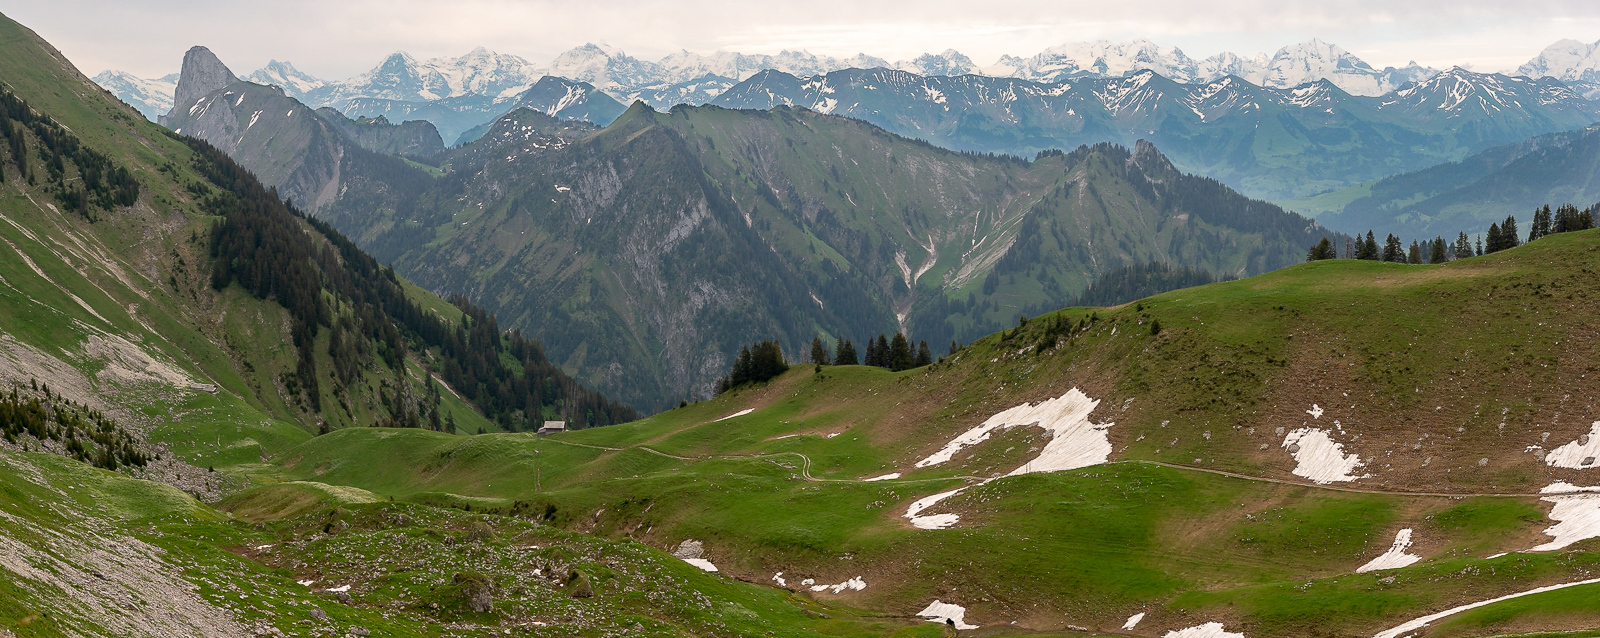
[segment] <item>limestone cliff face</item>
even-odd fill
[[[182,112],[191,109],[202,97],[239,81],[229,68],[207,48],[203,46],[195,46],[186,52],[183,62],[180,78],[175,90],[173,110],[160,119],[163,125],[167,125],[167,121]]]

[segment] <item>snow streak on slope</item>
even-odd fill
[[[1402,568],[1421,560],[1421,556],[1405,553],[1412,543],[1411,537],[1413,530],[1408,527],[1398,532],[1392,545],[1388,551],[1357,569],[1356,573],[1364,573],[1377,570]]]
[[[1364,465],[1357,454],[1344,454],[1342,445],[1334,441],[1326,430],[1315,428],[1299,428],[1289,433],[1281,445],[1290,452],[1298,463],[1292,474],[1309,479],[1318,484],[1353,481],[1368,476],[1351,474]]]
[[[1388,630],[1376,634],[1374,638],[1397,638],[1410,635],[1413,631],[1425,627],[1432,622],[1458,613],[1492,604],[1525,596],[1563,589],[1568,587],[1600,583],[1600,578],[1583,581],[1547,586],[1461,606],[1413,620]]]

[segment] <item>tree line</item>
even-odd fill
[[[113,162],[109,156],[85,145],[72,133],[49,117],[35,110],[8,89],[0,89],[0,136],[4,137],[11,162],[16,165],[20,179],[36,186],[38,177],[29,160],[29,133],[37,144],[36,151],[52,194],[63,209],[75,212],[92,222],[97,219],[93,209],[110,210],[136,204],[141,188],[138,182],[126,168]],[[5,171],[0,169],[0,184],[6,180]]]
[[[104,469],[115,470],[123,466],[145,466],[151,457],[128,431],[101,413],[52,393],[48,386],[32,381],[29,394],[22,394],[19,387],[13,387],[9,393],[0,393],[0,435],[9,443],[16,443],[25,436],[41,441],[53,441],[61,443],[66,455]]]
[[[200,139],[168,133],[194,149],[194,167],[209,183],[187,184],[207,211],[222,217],[211,230],[212,284],[217,290],[236,283],[258,298],[274,301],[288,310],[294,321],[292,332],[298,355],[295,383],[314,413],[321,410],[320,383],[313,345],[320,330],[331,329],[329,353],[335,362],[335,384],[349,384],[359,375],[340,358],[363,355],[361,343],[369,342],[395,375],[395,383],[384,391],[391,415],[381,424],[449,429],[437,412],[437,390],[430,381],[424,397],[414,396],[404,381],[406,352],[415,351],[454,389],[508,431],[537,426],[547,406],[563,416],[574,429],[637,420],[638,412],[581,386],[545,358],[543,346],[515,331],[503,333],[494,317],[458,295],[449,299],[463,314],[461,321],[450,321],[410,300],[392,267],[383,266],[327,223],[305,216],[226,155]],[[323,241],[301,230],[301,223],[311,227]]]
[[[1420,242],[1413,240],[1407,249],[1396,235],[1389,234],[1380,248],[1373,232],[1369,230],[1363,239],[1359,236],[1347,240],[1343,251],[1326,238],[1310,248],[1306,261],[1346,258],[1415,264],[1433,264],[1489,254],[1516,247],[1525,243],[1519,235],[1518,224],[1514,215],[1491,224],[1484,234],[1471,239],[1464,231],[1453,241],[1438,237]],[[1548,204],[1535,210],[1526,243],[1553,234],[1595,228],[1595,216],[1600,210],[1600,203],[1581,210],[1568,202],[1553,211]]]

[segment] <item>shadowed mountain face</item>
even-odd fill
[[[479,140],[451,154],[446,175],[404,200],[347,191],[366,204],[329,206],[324,216],[407,276],[436,289],[461,290],[545,342],[552,356],[597,385],[647,409],[710,393],[740,345],[758,338],[778,338],[794,357],[812,337],[861,339],[898,329],[938,347],[1012,324],[1018,316],[1065,304],[1102,273],[1147,262],[1172,263],[1232,276],[1261,272],[1296,262],[1325,233],[1307,219],[1243,197],[1210,180],[1183,175],[1152,145],[1090,147],[1029,161],[952,152],[896,136],[857,120],[786,108],[762,112],[683,106],[665,115],[638,104],[604,130],[525,109],[508,114]]]
[[[1130,146],[1137,139],[1153,140],[1182,169],[1213,177],[1252,196],[1275,198],[1300,197],[1455,160],[1487,147],[1590,124],[1600,117],[1593,104],[1556,80],[1517,78],[1453,69],[1378,97],[1354,96],[1325,80],[1290,89],[1265,88],[1231,75],[1208,83],[1182,84],[1150,71],[1124,77],[1068,79],[1047,83],[981,76],[929,77],[885,69],[852,69],[804,78],[766,70],[719,95],[712,103],[732,108],[763,109],[785,104],[862,119],[893,132],[959,150],[1030,155],[1041,150],[1110,141]]]
[[[1591,129],[1536,137],[1523,142],[1492,148],[1463,160],[1388,178],[1350,190],[1352,201],[1318,218],[1322,223],[1351,231],[1372,228],[1381,234],[1391,232],[1410,237],[1437,235],[1453,238],[1458,232],[1479,233],[1509,215],[1515,215],[1524,225],[1531,221],[1533,209],[1548,204],[1573,203],[1581,208],[1600,201],[1600,129]]]

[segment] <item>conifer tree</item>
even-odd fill
[[[1386,239],[1382,255],[1382,260],[1386,262],[1402,263],[1406,263],[1406,256],[1402,245],[1398,237],[1390,233]]]
[[[842,339],[835,353],[834,365],[858,365],[860,363],[856,349],[851,341],[847,339]]]
[[[1369,260],[1380,260],[1381,254],[1373,232],[1369,230],[1364,241],[1359,242],[1356,254],[1356,259]]]
[[[1547,204],[1534,212],[1533,220],[1528,239],[1529,243],[1545,236],[1551,234],[1553,227],[1553,218],[1550,206]]]
[[[921,367],[933,364],[933,356],[927,342],[924,340],[919,342],[916,358],[913,367]]]
[[[1487,232],[1487,236],[1484,242],[1481,254],[1491,254],[1500,250],[1502,243],[1501,231],[1498,223],[1492,223]]]
[[[814,337],[811,346],[811,362],[819,365],[823,365],[831,363],[831,358],[829,355],[828,348],[820,337]]]
[[[958,352],[960,348],[960,344],[956,340],[952,340],[950,346],[947,356],[952,356]]]
[[[1471,242],[1465,232],[1460,232],[1454,247],[1454,258],[1459,259],[1463,259],[1473,257]]]
[[[894,371],[900,371],[910,369],[913,365],[915,358],[908,341],[903,333],[897,332],[896,336],[892,339],[888,348],[888,367]]]
[[[1508,216],[1501,225],[1501,250],[1517,247],[1520,243],[1516,221],[1514,216]]]
[[[1315,245],[1309,250],[1306,260],[1307,262],[1320,260],[1333,259],[1337,257],[1336,252],[1329,238],[1323,237],[1320,242]]]
[[[1416,265],[1422,263],[1422,255],[1420,247],[1417,241],[1414,239],[1407,253],[1407,263]]]
[[[1481,256],[1486,253],[1484,253],[1483,239],[1482,236],[1477,236],[1474,241],[1475,246],[1474,248],[1475,252],[1475,256]]]
[[[1435,264],[1445,263],[1448,259],[1446,243],[1441,237],[1436,236],[1435,240],[1431,241],[1430,252],[1428,263]]]

